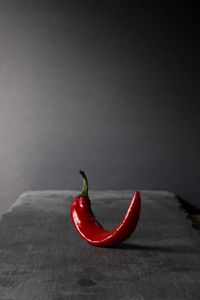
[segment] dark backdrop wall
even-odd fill
[[[179,6],[165,0],[159,4],[151,1],[147,4],[141,1],[49,1],[1,0],[0,5],[0,205],[2,213],[24,190],[57,189],[80,189],[81,183],[78,171],[81,167],[87,172],[91,189],[164,189],[169,190],[194,203],[200,203],[200,189],[199,130],[200,126],[199,109],[200,92],[199,83],[199,17],[197,7],[191,2]]]

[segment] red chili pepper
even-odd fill
[[[103,228],[101,224],[97,221],[91,209],[90,200],[88,194],[88,182],[86,177],[83,171],[80,171],[83,181],[83,186],[81,194],[75,197],[71,205],[70,213],[72,221],[79,235],[89,243],[95,246],[103,247],[107,247],[115,245],[122,242],[126,239],[132,234],[136,227],[138,223],[140,214],[141,206],[141,201],[140,194],[137,190],[134,194],[132,200],[125,216],[120,223],[113,231],[109,231]]]

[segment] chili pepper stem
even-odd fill
[[[80,196],[83,196],[88,198],[88,181],[86,176],[84,172],[84,171],[81,170],[79,171],[82,177],[83,183],[82,190]]]

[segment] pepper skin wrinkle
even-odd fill
[[[90,200],[88,194],[88,182],[85,173],[82,171],[80,171],[83,181],[83,186],[81,194],[75,197],[71,205],[70,214],[72,222],[76,229],[79,235],[90,244],[94,246],[103,247],[110,247],[120,243],[127,239],[134,231],[138,223],[140,215],[141,207],[141,200],[139,191],[136,191],[134,194],[128,209],[124,217],[121,222],[113,231],[109,231],[103,228],[103,227],[96,219],[91,208]]]

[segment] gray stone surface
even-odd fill
[[[23,193],[5,215],[3,215],[0,224],[0,300],[31,300],[102,299],[188,299],[199,299],[200,295],[200,245],[199,232],[193,229],[185,211],[179,208],[179,203],[174,194],[167,192],[142,191],[142,209],[140,221],[135,233],[124,243],[114,248],[98,248],[91,246],[82,240],[76,233],[71,223],[69,213],[70,205],[74,195],[78,195],[79,191],[33,191]],[[103,192],[93,191],[90,195],[93,211],[106,228],[111,229],[117,225],[127,208],[132,196],[132,191],[107,191]]]

